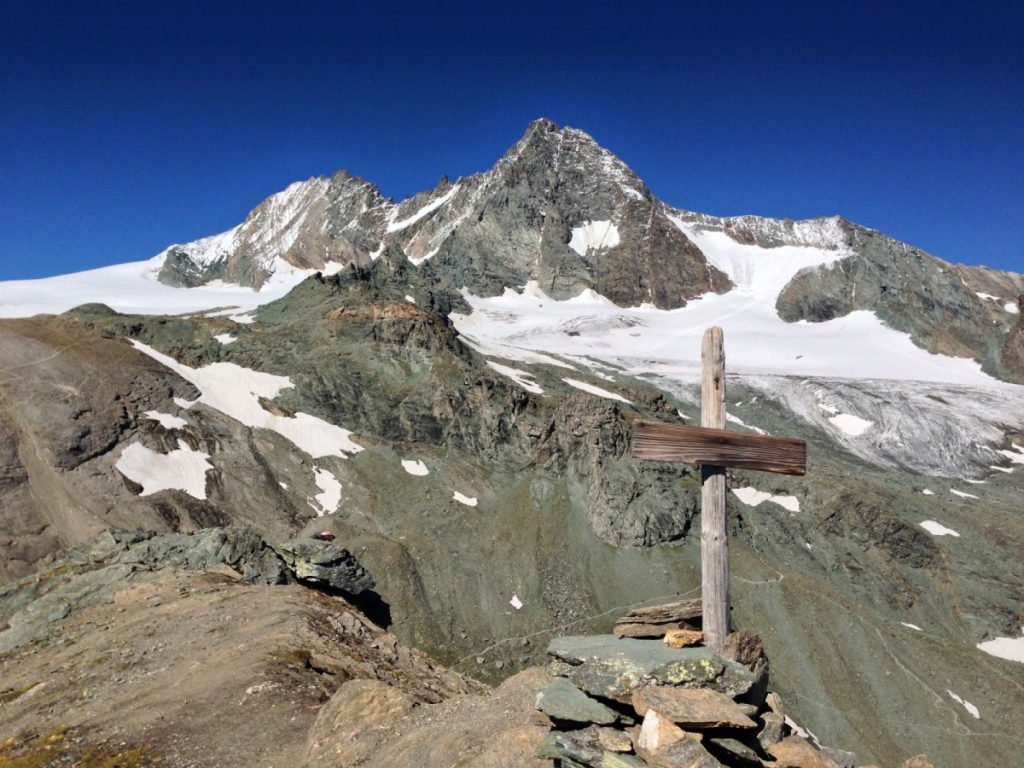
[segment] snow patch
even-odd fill
[[[959,696],[950,690],[947,689],[947,693],[952,699],[961,704],[970,715],[977,719],[980,719],[980,713],[977,707]]]
[[[417,303],[416,300],[413,296],[409,295],[405,295],[404,298],[406,301],[415,305]]]
[[[905,622],[900,622],[903,626],[907,627],[916,631],[923,631],[922,628],[914,624]]]
[[[860,436],[873,425],[872,421],[866,420],[851,414],[840,413],[829,418],[828,421],[835,426],[846,435],[854,437]]]
[[[726,413],[726,421],[753,431],[758,434],[763,435],[767,434],[765,430],[754,426],[749,425],[744,422],[738,417],[730,413]]]
[[[172,400],[176,405],[183,409],[187,410],[193,406],[198,400],[194,401],[190,401],[183,398],[177,397],[173,397]]]
[[[532,380],[533,375],[525,371],[496,363],[488,360],[487,365],[500,374],[510,379],[527,391],[536,394],[543,394],[543,389]]]
[[[176,429],[182,429],[187,425],[187,421],[180,417],[160,412],[153,410],[145,412],[144,416],[149,419],[159,422],[164,428],[169,430]]]
[[[41,279],[0,282],[0,317],[27,317],[38,314],[58,314],[80,305],[91,302],[102,303],[119,312],[130,314],[175,315],[209,310],[220,307],[231,307],[226,313],[237,314],[279,299],[315,270],[294,270],[267,283],[259,290],[218,281],[192,288],[179,288],[160,283],[157,277],[166,257],[165,252],[152,259]]]
[[[399,221],[390,221],[387,225],[387,232],[392,233],[402,230],[416,223],[424,218],[450,201],[459,190],[461,185],[455,184],[448,192],[419,209],[415,214]],[[395,208],[393,213],[397,213],[398,208]]]
[[[401,463],[404,470],[408,473],[415,476],[425,476],[429,474],[429,470],[424,462],[420,460],[402,460]]]
[[[454,491],[452,499],[455,501],[470,507],[476,507],[478,503],[477,498],[464,495],[458,491]]]
[[[341,499],[342,486],[334,474],[328,470],[318,467],[314,467],[314,481],[321,492],[315,495],[313,499],[307,500],[311,507],[317,512],[317,516],[331,515],[336,512]]]
[[[237,337],[233,336],[230,334],[225,333],[223,334],[216,334],[213,338],[223,345],[227,345],[237,341]]]
[[[946,527],[932,520],[924,520],[919,525],[928,532],[935,536],[944,536],[949,535],[955,537],[960,537],[960,534],[954,530]]]
[[[732,489],[733,494],[745,504],[752,507],[756,507],[765,501],[769,501],[782,507],[792,512],[800,512],[800,506],[799,499],[790,495],[775,495],[749,487]]]
[[[794,733],[806,740],[808,740],[820,746],[820,743],[814,734],[808,730],[803,728],[794,721],[787,715],[784,716],[784,721]]]
[[[975,495],[955,489],[950,489],[950,493],[961,498],[978,499],[979,497]]]
[[[1003,307],[1004,311],[1013,314],[1019,314],[1019,305],[1015,302],[1007,302]]]
[[[125,447],[114,467],[126,477],[142,486],[141,496],[148,496],[164,490],[180,490],[195,498],[202,500],[206,499],[206,472],[212,470],[208,454],[192,450],[183,440],[178,440],[178,448],[166,454],[159,453],[137,442]]]
[[[1024,626],[1021,629],[1021,636],[1016,638],[1004,637],[999,637],[992,640],[977,644],[976,647],[986,653],[997,657],[1017,662],[1024,663]]]
[[[252,315],[247,313],[245,314],[235,314],[227,316],[229,319],[237,323],[247,325],[255,322],[255,317]]]
[[[570,378],[563,378],[562,381],[573,387],[591,394],[605,398],[619,401],[628,404],[632,402],[618,394],[584,382]]]
[[[1012,450],[1006,449],[997,451],[1002,455],[1009,459],[1012,463],[1024,465],[1024,447],[1015,443],[1012,446]]]
[[[259,398],[273,400],[282,390],[293,387],[290,378],[256,371],[231,363],[218,362],[199,368],[189,367],[139,341],[130,340],[135,348],[161,363],[198,388],[202,394],[198,401],[235,419],[248,427],[268,429],[276,432],[315,459],[330,455],[342,457],[364,450],[350,439],[350,431],[303,412],[290,417],[271,414],[260,405]]]
[[[922,495],[926,495],[930,496],[935,494],[933,491],[927,488],[926,488],[921,491]]]
[[[591,250],[610,249],[620,244],[620,237],[616,225],[609,221],[587,221],[586,223],[573,229],[568,246],[581,256],[585,256]]]
[[[517,594],[513,594],[510,603],[514,609],[519,610],[523,607],[523,603],[520,599]]]

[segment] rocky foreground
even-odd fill
[[[327,535],[271,545],[249,528],[206,529],[192,534],[103,533],[46,568],[0,591],[0,766],[202,766],[303,765],[315,768],[350,766],[560,766],[590,768],[756,766],[833,768],[859,765],[854,754],[826,748],[786,717],[779,696],[769,692],[768,663],[757,636],[745,630],[732,634],[724,656],[700,645],[699,610],[695,601],[633,611],[618,622],[615,634],[558,637],[548,645],[549,666],[528,668],[493,689],[448,670],[380,628],[363,611],[387,621],[386,609],[356,558]],[[931,764],[919,756],[904,765],[922,768]]]

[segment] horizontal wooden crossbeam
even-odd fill
[[[806,442],[800,439],[759,435],[721,429],[714,429],[646,421],[638,421],[633,424],[632,456],[638,459],[703,464],[803,476],[806,472]]]

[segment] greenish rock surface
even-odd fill
[[[192,571],[208,571],[226,567],[239,581],[256,584],[285,584],[297,581],[328,586],[355,595],[372,588],[373,581],[354,557],[346,550],[330,542],[295,540],[280,546],[280,553],[252,529],[244,526],[203,530],[192,533],[155,534],[151,532],[105,531],[67,552],[63,558],[35,575],[7,585],[0,593],[0,629],[0,654],[48,635],[60,621],[74,612],[94,604],[100,595],[108,595],[110,586],[127,585],[150,571],[163,568],[175,568]]]
[[[648,764],[656,768],[723,768],[723,764],[705,749],[699,740],[687,738],[661,748],[649,757]]]
[[[622,701],[627,700],[633,690],[643,683],[651,681],[668,685],[702,685],[735,697],[747,692],[754,683],[753,674],[743,666],[722,658],[712,650],[704,647],[670,648],[660,641],[618,637],[613,635],[555,637],[548,646],[547,653],[573,666],[568,675],[574,684],[591,694]]]
[[[275,546],[275,550],[279,555],[298,581],[322,585],[354,595],[373,589],[374,581],[349,551],[334,542],[311,539],[295,539]]]
[[[547,734],[536,752],[536,756],[540,758],[557,759],[570,764],[577,764],[593,768],[642,768],[647,764],[636,756],[608,751],[601,746],[596,728],[591,727],[574,731],[552,731]]]
[[[778,296],[777,307],[780,317],[789,322],[800,321],[822,322],[844,316],[855,310],[871,310],[887,324],[910,334],[916,344],[934,353],[973,358],[995,376],[1024,382],[1024,370],[1003,353],[1003,346],[1016,317],[1003,309],[1002,304],[1017,297],[1009,292],[1021,276],[1003,272],[997,288],[1004,298],[998,302],[987,301],[968,283],[982,278],[971,275],[970,268],[955,268],[921,250],[897,241],[879,232],[844,221],[842,225],[851,255],[832,264],[801,270]],[[993,275],[985,275],[986,285],[994,282]]]
[[[593,723],[601,725],[610,725],[623,719],[618,713],[590,697],[566,679],[559,678],[537,693],[534,707],[554,719],[579,723]]]

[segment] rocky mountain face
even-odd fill
[[[217,280],[258,288],[283,265],[321,269],[330,263],[365,263],[379,239],[378,233],[392,207],[372,184],[342,171],[329,178],[316,178],[293,184],[283,191],[268,198],[253,210],[243,223],[223,233],[187,244],[172,246],[165,251],[159,277],[166,284],[191,287]]]
[[[872,310],[889,326],[910,333],[916,344],[933,353],[978,359],[985,370],[999,377],[1024,383],[1024,369],[1001,349],[1016,317],[1010,296],[1019,290],[1021,275],[964,267],[954,267],[914,247],[899,243],[877,232],[844,221],[840,224],[852,255],[830,265],[800,272],[777,298],[778,314],[789,323],[801,320],[820,322],[843,316],[855,310]],[[996,294],[986,294],[979,286],[989,287]]]
[[[373,185],[345,174],[295,184],[256,207],[244,224],[223,234],[167,250],[159,279],[170,284],[192,286],[217,278],[259,287],[273,272],[275,257],[299,268],[353,263],[363,265],[390,247],[399,248],[414,264],[432,260],[439,273],[454,284],[490,294],[534,279],[555,298],[567,298],[589,287],[626,306],[647,302],[671,309],[706,291],[725,290],[730,283],[668,219],[666,210],[627,166],[583,132],[541,120],[532,124],[525,135],[490,171],[450,183],[445,177],[437,188],[396,204],[384,200]]]
[[[73,726],[58,741],[113,751],[80,728],[140,727],[158,743],[192,722],[174,744],[208,743],[216,760],[191,751],[178,764],[238,764],[246,738],[292,761],[343,765],[329,733],[346,733],[371,764],[396,765],[448,749],[502,764],[483,732],[533,766],[538,724],[531,720],[537,670],[553,637],[607,632],[628,608],[695,597],[699,591],[699,471],[695,466],[637,462],[628,456],[632,422],[638,418],[698,423],[698,382],[682,367],[660,362],[654,327],[641,317],[600,314],[598,299],[557,301],[589,288],[620,304],[691,308],[733,291],[819,325],[866,307],[939,351],[969,351],[997,372],[1022,337],[1020,316],[1004,308],[1021,276],[948,265],[838,218],[793,222],[747,217],[721,219],[665,207],[622,164],[580,132],[540,122],[491,170],[393,205],[366,183],[344,175],[304,183],[261,207],[229,237],[174,248],[163,261],[163,279],[186,286],[218,278],[258,285],[281,269],[320,268],[285,296],[248,314],[222,309],[168,317],[123,314],[92,304],[58,315],[0,321],[0,586],[1,743],[38,723]],[[834,747],[889,766],[924,751],[940,764],[1007,765],[1019,754],[1020,663],[977,646],[1015,642],[1020,630],[1024,397],[1016,386],[750,373],[728,378],[730,428],[805,438],[810,464],[805,479],[729,472],[734,625],[759,630],[788,714]],[[768,293],[705,246],[709,239],[770,254],[806,247],[830,257]],[[501,304],[482,310],[473,293],[498,295],[531,280],[544,290],[531,306],[566,313],[551,336],[572,343],[555,351],[532,344],[543,331]],[[195,635],[245,726],[218,719],[222,701],[199,680],[175,681]],[[140,691],[168,721],[115,722],[131,691]],[[570,344],[618,333],[639,350],[628,361]],[[477,726],[466,724],[478,684],[504,682]],[[113,664],[130,687],[98,703],[87,698]],[[253,733],[284,701],[299,726]],[[483,316],[520,345],[490,343],[469,321]],[[116,657],[102,650],[104,633],[123,639]],[[379,713],[392,730],[375,731],[369,712]],[[330,681],[322,656],[346,671]],[[66,720],[79,709],[101,720]],[[361,608],[381,629],[353,618]],[[326,627],[350,624],[340,640]],[[338,683],[347,694],[324,705]]]
[[[444,177],[437,187],[398,203],[385,199],[373,184],[344,172],[296,183],[257,206],[242,224],[224,233],[167,249],[161,256],[158,279],[172,286],[197,286],[216,279],[258,288],[280,271],[315,268],[331,272],[349,264],[364,266],[389,248],[397,249],[416,265],[430,260],[439,276],[450,285],[490,296],[534,280],[548,296],[565,300],[589,288],[623,307],[647,303],[671,310],[704,293],[728,291],[733,285],[682,229],[681,222],[698,231],[723,232],[735,242],[767,248],[809,246],[842,252],[842,260],[798,274],[778,298],[778,311],[783,320],[820,322],[870,309],[892,327],[910,333],[915,343],[932,352],[977,359],[992,375],[1021,383],[1024,373],[1012,354],[1003,355],[1006,337],[1015,320],[1010,307],[1024,288],[1022,275],[972,267],[954,266],[913,247],[838,217],[798,221],[749,216],[722,218],[673,208],[656,199],[642,182],[622,161],[582,131],[539,119],[491,170],[452,182]]]

